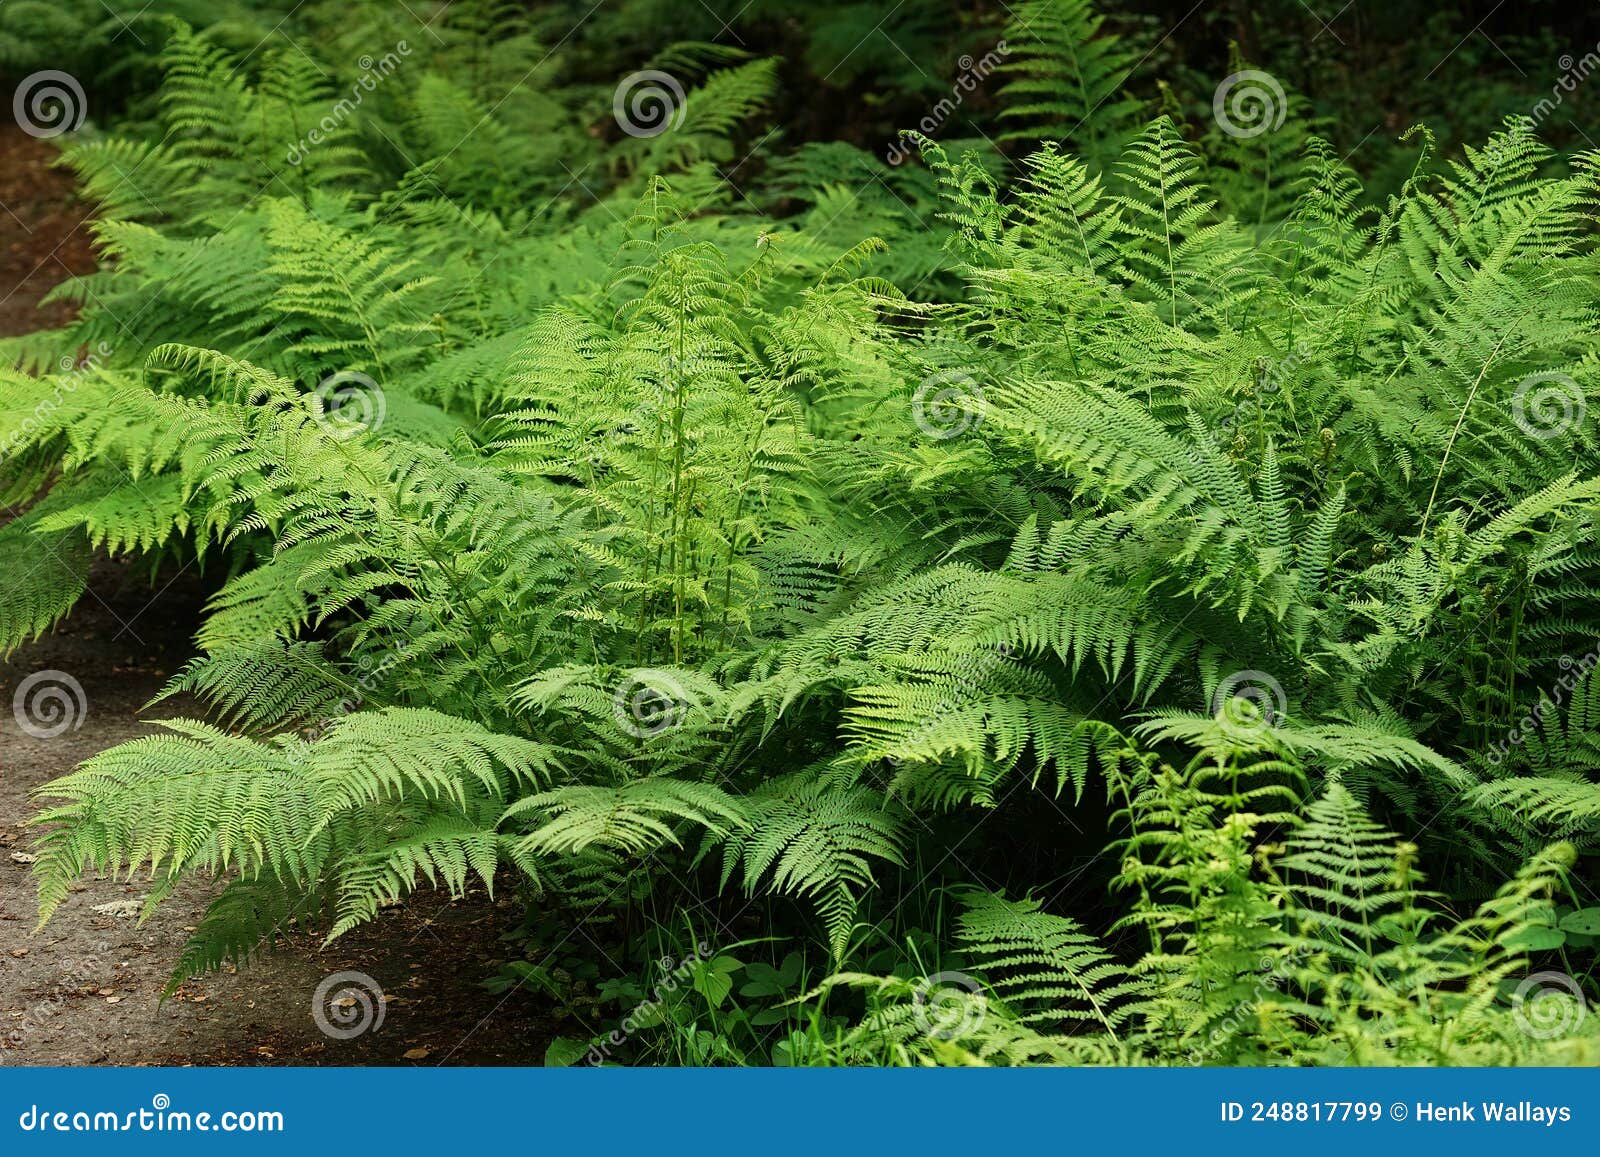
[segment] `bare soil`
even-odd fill
[[[74,309],[67,303],[54,303],[40,311],[39,303],[49,290],[71,276],[93,272],[95,264],[87,210],[76,198],[69,173],[53,165],[59,153],[50,142],[34,138],[9,122],[0,124],[0,337],[60,326],[70,320]]]
[[[41,806],[29,793],[115,743],[160,730],[144,720],[204,714],[198,704],[178,698],[141,710],[186,658],[202,592],[191,574],[177,577],[155,599],[149,581],[121,566],[102,562],[82,603],[61,628],[0,664],[0,1064],[537,1064],[554,1029],[527,992],[503,1001],[481,986],[507,952],[499,937],[516,917],[506,898],[491,901],[480,892],[459,901],[427,893],[324,949],[316,932],[291,931],[275,948],[243,969],[190,979],[165,1003],[159,998],[175,960],[219,886],[210,880],[189,880],[141,926],[138,901],[149,891],[147,882],[87,875],[45,928],[35,931],[37,907],[28,859],[33,834],[24,824]],[[81,684],[83,694],[71,727],[49,738],[25,734],[13,718],[13,698],[21,680],[44,670],[65,673]],[[326,995],[345,1004],[323,1015],[336,1032],[371,1026],[347,1039],[323,1033],[313,1015],[313,999],[325,978],[348,970],[371,979],[337,983]]]

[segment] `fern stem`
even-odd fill
[[[1428,502],[1418,533],[1418,538],[1425,537],[1432,511],[1436,502],[1439,489],[1455,443],[1480,388],[1501,347],[1514,331],[1516,322],[1512,324],[1494,345],[1474,380],[1453,427],[1432,486]],[[1526,311],[1516,319],[1519,323]]]

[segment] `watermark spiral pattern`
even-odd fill
[[[975,1031],[983,1022],[987,1009],[981,984],[966,974],[954,971],[943,971],[925,977],[917,986],[913,994],[914,1018],[919,1030],[926,1036],[941,1040],[959,1039]]]
[[[613,111],[615,119],[624,132],[636,138],[650,138],[675,129],[682,124],[687,111],[687,97],[681,84],[670,74],[656,70],[645,70],[630,74],[621,81],[614,92]]]
[[[912,415],[917,428],[925,435],[936,440],[949,440],[960,436],[975,428],[983,419],[986,403],[984,392],[970,374],[960,370],[944,370],[931,375],[920,384],[912,399]]]
[[[614,720],[625,733],[641,739],[654,738],[678,726],[684,721],[690,701],[688,694],[679,682],[661,671],[636,672],[618,686],[613,698]]]
[[[1270,674],[1257,670],[1245,670],[1230,674],[1219,682],[1211,699],[1210,714],[1232,728],[1246,730],[1260,730],[1279,726],[1286,719],[1287,699],[1281,683]]]
[[[1554,439],[1581,426],[1586,416],[1586,399],[1582,387],[1570,376],[1555,371],[1527,376],[1520,382],[1512,397],[1511,410],[1513,421],[1525,434],[1540,440]]]
[[[349,1040],[381,1028],[385,1017],[385,1008],[382,988],[374,978],[364,972],[349,970],[334,973],[323,979],[314,992],[311,1004],[312,1017],[320,1031],[332,1039]]]
[[[13,715],[20,729],[34,738],[47,739],[81,727],[87,715],[87,699],[82,685],[70,674],[57,670],[43,670],[30,675],[21,681],[13,696]]]
[[[324,378],[313,391],[322,403],[317,419],[318,425],[338,439],[347,440],[361,433],[375,431],[381,427],[387,412],[386,398],[382,389],[372,377],[358,371],[343,371]]]
[[[39,139],[50,139],[78,129],[84,121],[87,113],[87,98],[80,83],[69,74],[58,70],[45,70],[28,75],[16,88],[13,99],[13,112],[16,123],[26,133]]]
[[[1531,1038],[1541,1040],[1555,1039],[1567,1035],[1577,1028],[1587,1014],[1587,1005],[1581,986],[1570,976],[1559,972],[1547,971],[1530,975],[1519,984],[1512,996],[1513,1017],[1519,1028]]]
[[[1225,133],[1239,139],[1249,139],[1280,128],[1287,116],[1287,97],[1280,83],[1269,73],[1258,70],[1245,70],[1228,76],[1220,83],[1213,96],[1213,113],[1218,124]]]

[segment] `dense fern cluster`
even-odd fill
[[[1525,981],[1527,930],[1546,918],[1545,899],[1571,865],[1570,849],[1559,848],[1536,859],[1470,916],[1446,924],[1415,870],[1414,849],[1372,823],[1342,781],[1333,779],[1297,819],[1283,764],[1214,735],[1187,770],[1154,769],[1147,763],[1119,783],[1133,830],[1119,884],[1134,894],[1125,924],[1148,934],[1148,952],[1128,970],[1071,919],[1040,912],[1037,905],[974,890],[965,896],[954,939],[966,965],[987,979],[985,986],[854,974],[836,974],[823,988],[863,988],[869,995],[869,1015],[848,1031],[816,1045],[814,1063],[1282,1065],[1594,1064],[1595,1039],[1568,1032],[1584,1015],[1576,992],[1541,990]],[[1252,845],[1268,827],[1290,833],[1279,845]]]
[[[607,90],[523,63],[545,52],[538,25],[505,5],[461,5],[313,148],[299,145],[350,80],[287,48],[244,62],[207,34],[171,26],[153,134],[80,137],[64,153],[93,199],[103,269],[58,291],[83,307],[73,326],[9,343],[17,368],[0,373],[5,494],[26,511],[0,530],[13,569],[0,600],[0,641],[14,649],[71,611],[95,550],[203,565],[218,583],[191,662],[168,690],[199,692],[213,715],[104,752],[42,790],[38,879],[46,919],[84,869],[148,873],[152,905],[196,871],[231,879],[174,975],[248,956],[288,920],[318,918],[336,936],[419,887],[519,886],[536,906],[668,910],[719,896],[761,903],[827,982],[795,995],[818,1011],[785,1055],[824,1062],[1594,1063],[1596,1017],[1529,1033],[1518,982],[1552,965],[1593,991],[1592,870],[1600,824],[1596,683],[1600,447],[1585,408],[1596,387],[1598,155],[1555,158],[1519,119],[1483,146],[1443,160],[1423,129],[1402,192],[1378,200],[1300,116],[1266,143],[1193,133],[1120,92],[1136,52],[1080,3],[1018,6],[1004,92],[1005,154],[916,140],[924,163],[893,168],[842,142],[768,151],[744,174],[779,92],[777,62],[694,41],[647,62],[689,82],[681,123],[658,135],[590,134]],[[878,930],[936,923],[953,897],[962,913],[936,938],[969,983],[931,1014],[928,959],[881,957]],[[1110,902],[1061,888],[1070,852],[1114,847]]]

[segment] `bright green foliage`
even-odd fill
[[[1145,54],[1136,40],[1106,31],[1090,0],[1029,0],[1011,7],[1005,34],[1010,57],[1004,71],[1016,75],[1003,92],[1009,103],[1001,115],[1027,127],[1010,129],[1009,135],[1062,142],[1096,165],[1116,156],[1139,117],[1140,102],[1128,96],[1124,85]]]
[[[939,973],[944,989],[893,977],[836,974],[821,991],[847,986],[869,991],[873,1011],[848,1033],[815,1041],[816,1061],[981,1064],[1074,1063],[1414,1065],[1594,1064],[1600,1038],[1575,1004],[1562,1030],[1530,1029],[1522,1004],[1501,1002],[1499,988],[1529,971],[1524,939],[1541,918],[1544,902],[1571,861],[1571,848],[1560,844],[1534,861],[1473,915],[1430,935],[1425,927],[1443,916],[1416,887],[1414,848],[1369,822],[1346,788],[1336,781],[1307,806],[1304,823],[1289,814],[1243,810],[1295,797],[1276,783],[1290,769],[1222,742],[1185,771],[1143,769],[1124,784],[1133,836],[1121,880],[1136,894],[1128,922],[1153,930],[1152,949],[1132,968],[1123,967],[1071,921],[981,892],[967,896],[957,938],[973,975]],[[1293,833],[1284,845],[1252,848],[1252,838],[1267,824],[1286,825]],[[1071,1021],[1089,1021],[1097,1032],[1068,1031]]]
[[[532,904],[638,914],[716,898],[761,905],[828,985],[829,1012],[784,1039],[789,1060],[1191,1063],[1570,1063],[1596,1056],[1592,1021],[1554,1039],[1519,1035],[1505,986],[1535,966],[1523,941],[1556,890],[1583,882],[1600,799],[1593,682],[1501,742],[1598,636],[1600,451],[1586,406],[1596,390],[1597,155],[1557,162],[1522,120],[1455,160],[1413,133],[1414,172],[1398,195],[1377,201],[1304,119],[1266,151],[1227,147],[1119,95],[1135,52],[1078,3],[1018,6],[1007,110],[1039,147],[1003,173],[991,153],[934,144],[898,171],[845,144],[767,145],[779,65],[690,38],[627,63],[684,77],[685,117],[655,137],[612,131],[601,89],[535,66],[547,37],[509,5],[464,4],[319,145],[297,144],[342,90],[282,53],[250,62],[180,25],[166,43],[155,136],[74,143],[66,155],[98,204],[102,270],[61,290],[85,308],[70,328],[15,344],[24,372],[0,373],[5,494],[34,505],[0,532],[20,567],[0,597],[0,644],[13,649],[69,612],[94,550],[205,563],[216,584],[191,662],[167,689],[199,693],[215,717],[111,749],[41,790],[39,889],[46,918],[84,869],[153,874],[152,906],[197,870],[232,880],[179,964],[179,974],[250,954],[290,918],[342,933],[417,888],[519,883]],[[937,937],[978,983],[954,997],[961,1032],[930,1032],[913,960],[875,961],[881,928],[937,924],[952,893],[964,913]],[[1082,843],[1116,848],[1116,915],[1051,886]],[[725,1060],[751,1052],[697,1040],[686,1056]]]

